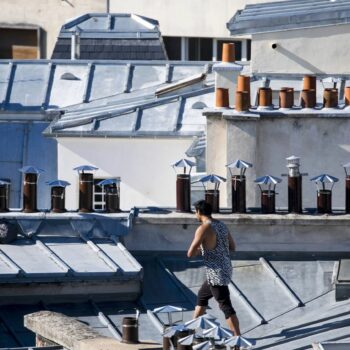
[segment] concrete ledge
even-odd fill
[[[214,218],[221,220],[228,226],[235,240],[238,252],[340,252],[350,251],[350,215],[343,215],[275,214],[271,215],[253,214],[213,214]],[[184,213],[169,212],[160,214],[141,213],[135,219],[133,228],[125,238],[126,248],[131,251],[162,251],[183,252],[187,250],[193,238],[198,223],[193,213]]]
[[[350,221],[350,214],[329,215],[327,214],[323,215],[317,214],[312,215],[308,214],[279,214],[281,213],[273,214],[253,214],[249,213],[245,214],[219,213],[217,214],[213,214],[213,217],[226,223],[227,224],[240,224],[259,225],[263,224],[272,225],[298,225],[302,226],[307,225],[348,225]],[[197,225],[198,221],[195,217],[194,213],[178,213],[174,211],[165,214],[147,214],[141,213],[135,219],[135,224],[156,224],[160,225],[165,224],[180,224]]]
[[[42,311],[40,312],[32,313],[24,316],[24,326],[33,332],[55,343],[63,346],[68,349],[75,349],[76,343],[88,339],[105,338],[110,339],[106,337],[103,337],[98,333],[88,326],[80,322],[75,319],[62,314],[49,311]]]
[[[153,349],[161,349],[161,346],[157,343],[148,341],[137,344],[127,344],[121,343],[115,339],[108,337],[102,336],[90,327],[75,319],[62,314],[49,311],[41,311],[24,316],[24,326],[37,334],[37,336],[47,339],[49,341],[62,346],[70,350],[130,350]]]

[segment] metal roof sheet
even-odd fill
[[[77,105],[83,110],[85,104],[93,101],[102,104],[106,101],[98,101],[112,96],[120,100],[128,100],[130,92],[134,92],[133,96],[144,96],[146,89],[151,89],[151,93],[162,84],[169,83],[197,74],[210,71],[211,64],[207,62],[136,61],[96,61],[48,60],[18,61],[0,60],[0,100],[1,114],[12,112],[17,113],[30,111],[40,113],[56,110],[70,106]],[[32,119],[32,116],[25,116],[26,119]],[[44,113],[41,118],[45,117]]]
[[[145,94],[134,99],[130,98],[126,100],[115,100],[113,97],[106,100],[104,105],[99,106],[85,107],[81,110],[74,108],[65,112],[60,119],[55,120],[44,133],[47,135],[56,136],[113,136],[117,137],[130,136],[168,136],[172,137],[201,135],[205,131],[206,119],[202,114],[202,109],[193,108],[194,104],[199,101],[209,105],[213,102],[214,86],[210,84],[207,86],[197,87],[192,91],[176,92],[172,95],[157,98],[150,92],[156,88],[146,88]]]
[[[322,342],[334,340],[349,339],[350,325],[348,319],[350,311],[350,301],[346,301],[335,303],[334,288],[331,283],[335,260],[331,259],[318,261],[311,257],[294,259],[292,254],[282,258],[266,259],[272,269],[297,296],[301,298],[304,306],[300,307],[294,304],[293,300],[269,269],[260,260],[245,260],[240,257],[232,261],[234,270],[230,287],[232,301],[238,315],[244,337],[256,339],[257,343],[255,349],[308,349],[314,341]],[[115,300],[103,302],[91,301],[85,303],[16,305],[0,306],[0,321],[4,326],[0,328],[0,346],[26,346],[34,344],[34,335],[23,328],[23,315],[44,309],[60,312],[75,317],[88,324],[105,335],[114,336],[120,335],[123,317],[135,315],[136,308],[141,308],[140,327],[140,338],[153,340],[161,342],[161,329],[168,319],[167,315],[155,315],[150,310],[169,304],[186,308],[183,322],[191,320],[198,290],[205,278],[205,271],[201,260],[189,260],[181,256],[168,255],[136,255],[145,270],[143,296],[136,302],[119,302]],[[225,320],[215,301],[210,300],[210,311],[225,327]],[[102,314],[112,322],[108,328],[103,321]],[[181,317],[173,313],[173,320],[178,322]],[[263,320],[268,323],[261,324]]]
[[[290,0],[260,4],[252,4],[246,5],[244,9],[237,12],[230,20],[227,24],[227,28],[231,31],[231,35],[252,34],[287,30],[317,27],[344,24],[348,24],[350,20],[350,4],[348,0],[338,0],[334,1],[326,0]]]

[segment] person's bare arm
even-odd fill
[[[234,241],[230,232],[228,233],[229,249],[230,251],[234,251],[236,250],[236,246]]]
[[[200,246],[205,238],[206,228],[204,225],[201,225],[196,231],[194,237],[194,238],[189,248],[187,253],[187,257],[191,257],[196,256],[199,254],[200,250]]]

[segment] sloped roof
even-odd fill
[[[107,277],[110,282],[114,281],[141,280],[142,272],[138,263],[129,254],[119,242],[115,234],[123,235],[128,221],[128,213],[114,215],[112,218],[103,214],[90,216],[85,216],[83,221],[79,214],[73,213],[59,216],[46,213],[39,213],[30,218],[24,217],[22,213],[12,212],[5,217],[18,225],[21,230],[23,237],[10,244],[0,245],[0,284],[11,282],[23,288],[23,293],[18,293],[17,296],[23,295],[27,282],[33,283],[43,281],[47,283],[78,283],[84,280],[100,280]],[[7,294],[3,287],[0,291],[2,303],[6,302]],[[41,293],[46,293],[44,285]],[[26,300],[30,300],[30,293],[29,293]],[[35,292],[32,297],[35,299]]]
[[[159,38],[160,33],[158,26],[158,21],[146,17],[133,14],[113,13],[89,13],[68,21],[62,26],[59,37],[66,38],[70,38],[71,33],[78,32],[81,38],[87,37],[88,38]]]
[[[348,341],[350,325],[348,317],[350,310],[350,300],[336,303],[331,278],[334,264],[337,260],[331,257],[319,259],[309,256],[297,257],[292,253],[266,260],[278,277],[276,278],[266,266],[259,260],[243,253],[236,253],[236,258],[232,261],[234,269],[232,280],[229,286],[233,305],[238,315],[243,336],[258,340],[254,349],[309,349],[312,343],[336,340]],[[196,302],[196,294],[205,278],[205,272],[202,262],[196,259],[192,260],[169,252],[165,254],[149,254],[136,256],[144,268],[144,277],[143,294],[137,302],[124,302],[113,300],[102,302],[93,300],[84,303],[13,305],[0,306],[0,342],[0,346],[26,346],[34,344],[34,335],[23,327],[23,315],[44,309],[59,312],[75,317],[91,326],[102,334],[118,338],[121,333],[122,317],[135,315],[136,308],[142,309],[139,325],[140,339],[150,339],[161,342],[161,330],[167,322],[167,315],[156,315],[151,311],[155,308],[169,304],[185,308],[184,321],[191,320]],[[222,325],[225,325],[225,319],[215,300],[210,300],[208,312],[218,318]],[[283,287],[283,283],[305,304],[299,307]],[[173,314],[173,321],[181,320],[182,313]],[[107,325],[102,321],[107,319],[111,322]],[[278,278],[282,279],[282,283],[275,283]]]
[[[163,136],[172,137],[201,135],[205,129],[206,119],[202,114],[203,108],[212,104],[214,89],[214,84],[210,65],[200,65],[195,67],[183,66],[186,72],[187,80],[180,80],[176,83],[170,84],[171,80],[158,82],[158,84],[146,84],[146,87],[126,93],[119,94],[85,104],[76,105],[66,109],[61,116],[51,123],[45,132],[45,135],[58,137],[63,136],[123,137],[150,136]],[[181,70],[174,67],[172,77],[182,78]],[[157,97],[158,91],[165,90],[170,85],[172,90]],[[208,76],[206,81],[197,78],[204,73]],[[196,75],[191,79],[190,73],[201,73]],[[167,76],[168,68],[164,67]],[[161,73],[160,69],[157,74]]]
[[[72,20],[63,25],[60,31],[52,56],[53,59],[69,59],[71,56],[71,38],[74,33],[79,37],[79,59],[107,59],[143,60],[147,59],[154,60],[167,59],[167,56],[157,21],[144,17],[132,14],[91,13],[89,13]]]
[[[166,136],[173,137],[202,135],[205,129],[206,119],[202,114],[202,109],[194,109],[193,106],[196,102],[200,101],[209,106],[212,102],[214,90],[214,86],[204,86],[203,88],[188,92],[160,98],[157,99],[154,95],[151,95],[128,102],[124,100],[119,103],[111,103],[104,106],[88,108],[76,111],[67,111],[61,117],[55,121],[46,129],[45,134],[56,137],[65,136],[122,137],[139,136]]]
[[[226,25],[232,35],[253,34],[288,30],[295,29],[309,28],[334,25],[347,24],[350,22],[350,4],[348,0],[337,0],[333,1],[327,0],[289,0],[283,1],[259,4],[254,4],[246,5],[244,9],[237,12]]]
[[[76,104],[79,109],[95,99],[97,104],[102,104],[101,99],[112,96],[119,96],[115,99],[127,99],[133,92],[132,96],[145,94],[144,89],[149,88],[157,88],[163,84],[168,84],[188,77],[192,75],[210,71],[211,64],[206,62],[138,61],[105,61],[81,60],[77,61],[67,60],[29,60],[25,61],[11,60],[0,60],[0,114],[16,113],[17,115],[30,112],[44,115],[50,113],[57,115],[59,110]]]

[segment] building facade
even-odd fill
[[[231,37],[226,25],[231,16],[238,10],[243,8],[247,4],[268,2],[264,0],[222,0],[219,7],[216,0],[194,0],[189,2],[185,0],[174,1],[170,0],[161,0],[153,1],[151,7],[148,0],[133,0],[125,2],[114,0],[51,0],[47,1],[35,0],[29,2],[20,0],[2,0],[2,12],[0,22],[0,32],[9,39],[2,41],[1,51],[5,53],[4,58],[50,58],[52,54],[61,26],[68,20],[87,13],[102,13],[107,11],[108,3],[110,12],[119,13],[132,13],[156,19],[160,25],[160,30],[165,39],[165,43],[168,49],[170,59],[185,60],[219,60],[220,56],[222,41],[231,41],[236,39]],[[244,38],[239,38],[237,44],[238,59],[249,60],[249,42]]]
[[[350,4],[346,1],[336,1],[325,2],[317,0],[304,1],[299,0],[275,4],[270,3],[247,6],[241,11],[235,14],[229,22],[228,27],[233,37],[250,35],[252,40],[251,51],[251,72],[255,74],[278,73],[282,74],[289,73],[345,74],[349,73],[348,59],[350,51],[349,39],[350,31],[349,21],[350,17]]]

